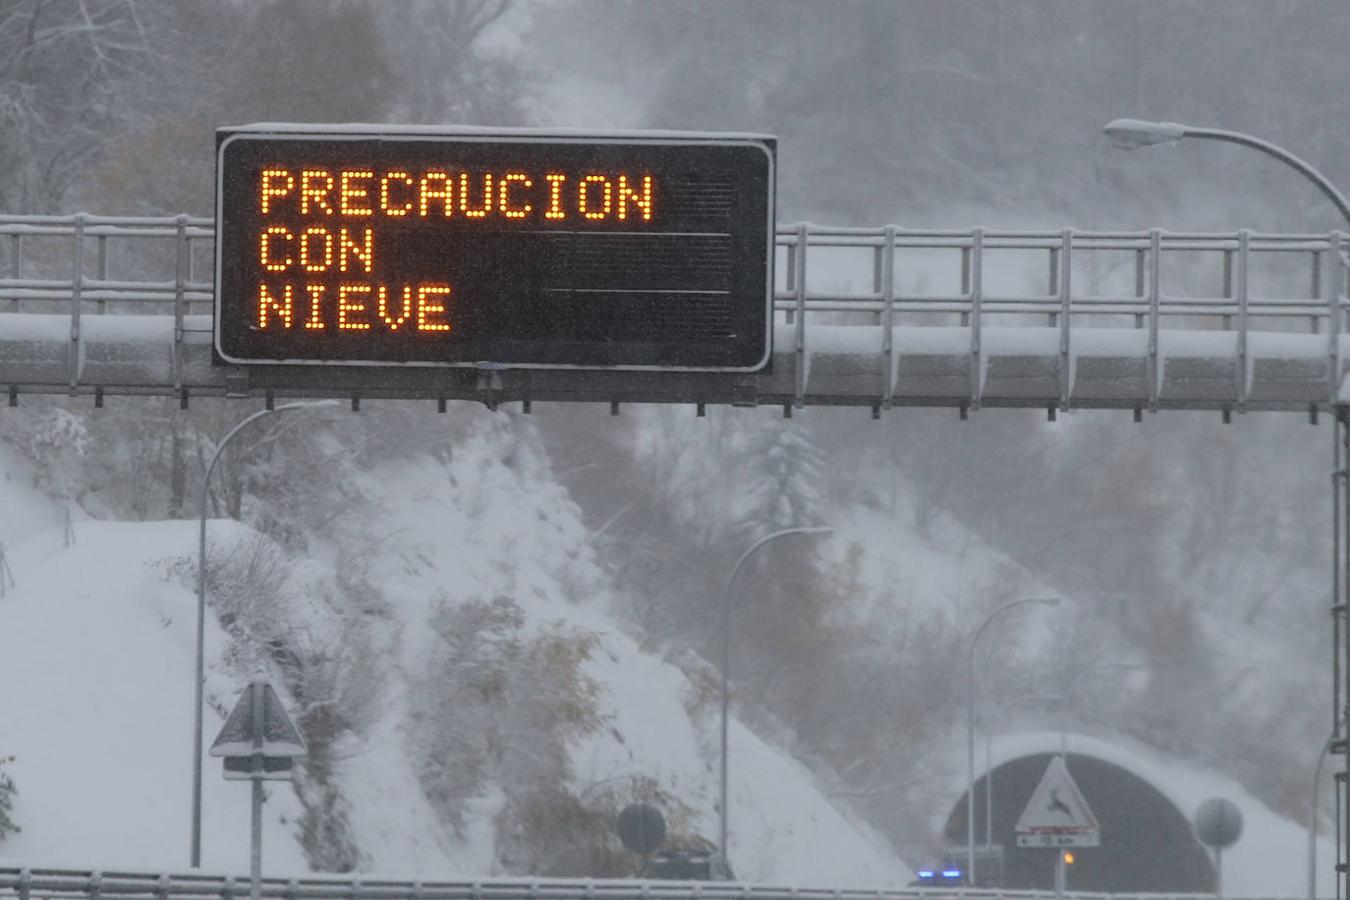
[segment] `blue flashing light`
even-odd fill
[[[935,873],[931,870],[921,870],[917,872],[918,877],[926,879],[934,877]]]
[[[949,869],[947,870],[943,870],[942,874],[944,878],[958,878],[962,875],[961,870]]]

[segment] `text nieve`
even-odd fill
[[[452,331],[448,302],[451,290],[447,284],[404,285],[400,288],[366,283],[340,283],[330,290],[329,285],[312,283],[274,286],[259,284],[257,293],[255,327],[261,330],[294,328],[310,332],[333,330],[340,332],[362,332],[379,331],[445,335]]]

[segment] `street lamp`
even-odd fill
[[[1186,138],[1212,139],[1237,144],[1255,149],[1293,168],[1314,184],[1350,224],[1350,203],[1331,181],[1310,164],[1279,146],[1244,133],[1172,123],[1156,123],[1122,117],[1107,124],[1103,129],[1114,146],[1130,150],[1149,145],[1173,142]],[[1312,806],[1310,810],[1309,843],[1308,895],[1311,899],[1315,893],[1316,821],[1316,803],[1317,785],[1324,759],[1339,730],[1335,729],[1320,756],[1314,773]],[[1335,470],[1340,471],[1340,442],[1335,442]],[[1347,255],[1339,248],[1335,248],[1344,264]],[[1339,521],[1339,509],[1333,511],[1334,520]]]
[[[1166,122],[1159,123],[1127,118],[1113,120],[1104,127],[1104,131],[1115,146],[1130,150],[1151,145],[1174,142],[1187,138],[1211,139],[1237,144],[1255,149],[1284,163],[1297,170],[1308,179],[1327,197],[1346,220],[1350,224],[1350,204],[1339,190],[1313,166],[1283,148],[1245,133]]]
[[[1133,149],[1154,144],[1171,142],[1190,137],[1213,139],[1251,147],[1292,167],[1314,184],[1350,224],[1350,204],[1345,197],[1329,180],[1310,164],[1281,147],[1247,134],[1216,129],[1194,127],[1177,123],[1154,123],[1128,118],[1113,120],[1103,128],[1112,143],[1124,149]],[[1314,869],[1316,849],[1315,838],[1316,825],[1315,810],[1317,782],[1327,750],[1323,749],[1313,779],[1313,807],[1310,813],[1309,870],[1309,898],[1315,893],[1315,876]],[[1336,442],[1336,463],[1333,468],[1339,470],[1340,443]],[[1334,518],[1340,519],[1337,511]]]
[[[319,408],[338,405],[336,400],[320,400],[289,403],[256,412],[240,422],[222,439],[208,465],[202,483],[200,507],[196,634],[196,654],[194,688],[194,718],[191,850],[190,867],[200,868],[201,850],[203,713],[204,675],[204,633],[206,586],[205,566],[206,546],[207,511],[211,476],[226,446],[245,426],[265,416],[290,410]]]
[[[793,527],[774,532],[758,540],[745,551],[735,565],[724,589],[721,658],[720,784],[719,789],[719,851],[723,873],[729,870],[727,845],[728,839],[728,733],[729,711],[729,676],[732,591],[736,578],[744,564],[759,549],[772,541],[791,535],[823,535],[832,534],[834,529],[827,527]]]
[[[967,676],[967,767],[968,782],[967,797],[967,884],[975,886],[974,858],[975,854],[974,799],[974,758],[975,696],[976,692],[975,677],[975,652],[980,636],[995,618],[1006,611],[1019,606],[1033,604],[1048,606],[1058,606],[1059,598],[1025,598],[1009,601],[997,607],[989,613],[974,632],[969,645]]]
[[[1127,661],[1114,661],[1097,663],[1082,669],[1070,682],[1063,695],[1063,704],[1060,725],[1060,756],[1067,758],[1067,740],[1068,718],[1072,710],[1072,699],[1077,686],[1088,676],[1107,670],[1117,669],[1130,670],[1148,669],[1147,664]]]

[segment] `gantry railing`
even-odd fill
[[[562,400],[810,405],[1034,406],[1135,408],[1316,409],[1336,402],[1344,369],[1346,274],[1342,234],[1199,233],[1050,230],[843,228],[798,224],[777,230],[774,355],[771,372],[733,377],[700,373],[550,372],[534,370],[454,369],[411,383],[405,373],[254,369],[211,364],[213,221],[185,216],[142,218],[77,215],[0,217],[0,386],[13,398],[27,392],[276,395],[401,396],[507,401]]]

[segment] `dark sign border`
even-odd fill
[[[528,129],[500,130],[394,129],[375,126],[257,126],[217,130],[215,298],[213,324],[214,362],[234,365],[278,367],[316,367],[406,369],[508,369],[658,372],[712,372],[745,373],[766,371],[772,358],[776,159],[776,139],[766,135],[666,132],[575,133]],[[390,360],[386,359],[238,357],[227,354],[222,347],[223,307],[224,164],[225,152],[236,141],[261,141],[366,142],[383,140],[401,142],[422,141],[453,144],[516,143],[540,145],[567,145],[578,148],[615,146],[652,147],[752,147],[764,153],[766,165],[764,258],[763,355],[748,365],[610,364],[476,360]]]

